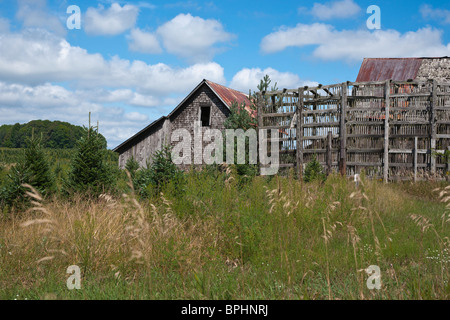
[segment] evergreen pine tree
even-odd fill
[[[77,192],[82,193],[91,192],[95,195],[111,188],[114,181],[114,176],[111,169],[107,163],[106,158],[106,145],[98,132],[98,128],[92,127],[89,120],[89,128],[84,127],[84,133],[77,143],[76,151],[71,163],[68,179],[65,184],[65,190],[69,192]]]
[[[17,164],[11,168],[10,172],[7,176],[7,181],[3,188],[0,191],[0,207],[20,207],[24,205],[25,201],[25,192],[27,191],[23,184],[29,184],[38,190],[42,195],[47,196],[55,191],[54,177],[50,169],[50,165],[41,143],[43,138],[36,138],[33,130],[31,138],[26,138],[26,147]]]
[[[232,130],[241,129],[245,131],[249,129],[257,129],[257,122],[255,118],[251,116],[249,112],[244,108],[246,107],[245,103],[238,105],[235,101],[230,108],[231,113],[228,118],[225,120],[224,125],[225,129],[234,129]],[[234,143],[234,160],[236,171],[240,176],[245,176],[252,177],[256,175],[258,167],[253,164],[249,164],[249,142],[246,138],[245,145],[245,164],[237,164],[237,142]],[[226,143],[226,139],[224,139],[224,143]],[[224,146],[224,150],[226,150],[226,146]]]
[[[324,181],[326,180],[326,175],[323,170],[323,168],[319,161],[318,162],[317,157],[314,153],[312,160],[306,165],[303,178],[305,182],[310,182],[315,180]]]
[[[137,162],[133,156],[131,156],[127,161],[125,167],[125,169],[129,172],[132,179],[134,179],[136,172],[139,168],[140,167],[138,162]]]
[[[160,150],[156,151],[152,157],[152,163],[147,165],[147,168],[143,168],[137,171],[133,180],[134,190],[142,197],[147,197],[159,193],[165,185],[172,182],[180,192],[183,185],[183,172],[173,163],[171,153],[171,146],[165,146]]]
[[[26,139],[26,148],[24,154],[24,164],[25,168],[29,171],[30,177],[30,181],[27,182],[34,187],[42,194],[47,195],[55,191],[55,180],[50,168],[50,164],[47,158],[45,151],[42,146],[42,138],[36,138],[33,130],[31,138]]]

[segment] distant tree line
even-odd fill
[[[0,147],[11,148],[25,148],[27,145],[27,141],[33,130],[36,137],[42,137],[41,143],[43,148],[60,149],[70,149],[75,148],[78,140],[82,137],[84,132],[83,127],[77,126],[66,122],[43,120],[34,120],[24,124],[4,125],[0,126]],[[101,135],[99,136],[105,146],[106,146],[106,139]]]

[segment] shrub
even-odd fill
[[[138,162],[135,160],[133,156],[129,158],[126,163],[125,168],[130,174],[132,179],[134,179],[136,172],[139,168],[140,167]]]
[[[156,151],[152,158],[152,162],[151,165],[136,171],[135,176],[133,180],[133,184],[136,191],[141,197],[147,197],[153,194],[158,194],[166,184],[173,182],[179,191],[183,181],[183,172],[173,163],[171,155],[171,146],[165,146],[160,150]]]
[[[316,155],[314,155],[312,160],[306,165],[304,173],[303,178],[305,182],[309,182],[317,180],[321,181],[325,181],[326,177],[326,175],[323,171],[323,169],[321,165],[317,159]]]

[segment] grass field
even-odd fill
[[[159,196],[146,200],[136,199],[131,191],[122,198],[104,195],[97,199],[73,198],[69,200],[55,199],[44,201],[33,193],[34,209],[0,220],[0,299],[341,299],[449,299],[450,235],[449,186],[443,182],[388,184],[367,180],[357,189],[352,182],[338,176],[330,176],[325,183],[302,183],[289,177],[257,178],[242,186],[231,170],[217,176],[200,172],[186,174],[186,184],[181,192],[170,184]],[[382,289],[369,290],[366,283],[368,276],[364,270],[373,264],[380,267]],[[69,276],[66,271],[72,264],[81,268],[81,290],[69,290],[65,284]]]

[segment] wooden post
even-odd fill
[[[257,95],[257,110],[258,128],[264,127],[263,126],[263,119],[262,115],[263,109],[262,107],[263,97],[261,92],[258,92]]]
[[[430,117],[431,134],[430,141],[431,156],[430,157],[430,167],[431,173],[433,176],[436,172],[436,155],[434,154],[436,150],[436,133],[435,112],[435,107],[437,107],[437,83],[435,79],[433,79],[432,90],[431,108],[430,111],[431,112]]]
[[[296,111],[297,116],[296,131],[296,155],[297,159],[296,160],[298,177],[301,181],[303,179],[302,174],[303,176],[303,139],[302,141],[303,135],[303,110],[304,106],[303,95],[303,88],[298,88],[298,99]]]
[[[258,92],[257,95],[257,110],[258,130],[257,134],[258,138],[258,153],[257,151],[258,157],[258,164],[261,169],[261,162],[259,149],[261,144],[263,143],[267,143],[264,141],[262,141],[262,136],[260,136],[260,131],[263,126],[263,117],[262,115],[263,109],[262,105],[264,100],[261,92]]]
[[[331,174],[332,170],[332,132],[330,131],[328,131],[327,139],[326,152],[326,156],[327,170],[326,172],[327,176]]]
[[[340,151],[339,170],[341,175],[344,176],[346,175],[346,126],[345,122],[346,118],[347,96],[347,83],[342,83],[341,92],[341,99],[340,122],[340,128],[339,132],[340,140]]]
[[[447,149],[448,153],[447,160],[447,171],[448,175],[447,177],[447,181],[450,181],[450,146],[448,146]]]
[[[384,133],[384,150],[383,173],[383,178],[385,183],[389,182],[388,181],[389,175],[389,127],[390,105],[390,80],[387,80],[385,84],[385,110]]]
[[[417,176],[418,158],[418,137],[415,137],[414,140],[413,161],[414,175],[414,182],[418,181],[417,180]]]
[[[447,177],[447,181],[450,181],[450,146],[447,146],[447,173],[448,173]]]

